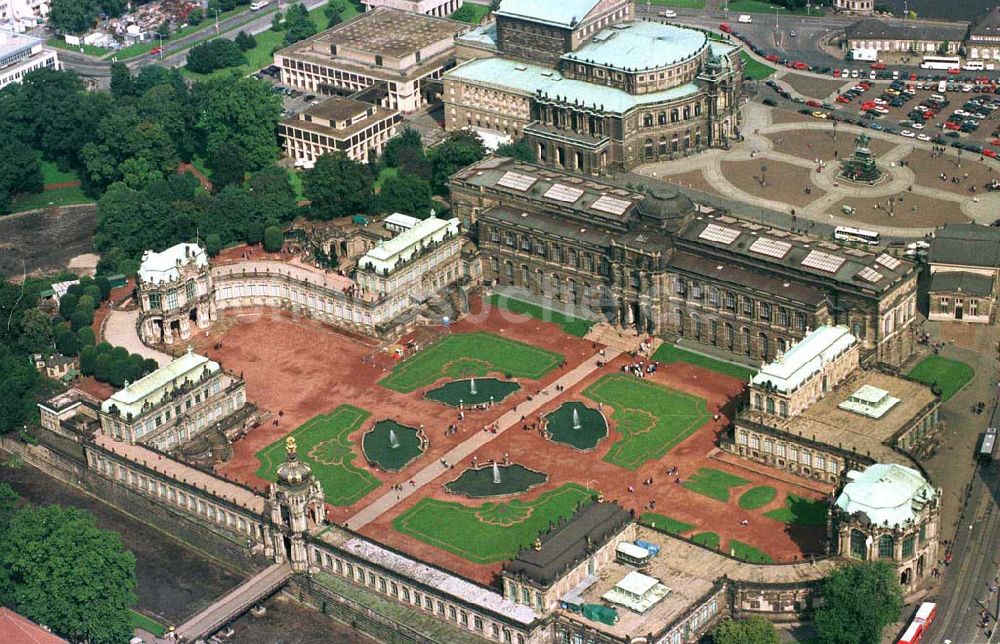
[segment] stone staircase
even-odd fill
[[[628,353],[638,352],[642,341],[648,337],[631,329],[623,329],[606,322],[601,322],[594,325],[586,335],[584,339],[615,349]],[[650,355],[664,341],[660,338],[654,337],[649,351]]]

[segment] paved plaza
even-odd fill
[[[919,237],[946,223],[973,221],[991,225],[1000,210],[1000,193],[986,191],[985,183],[1000,176],[1000,163],[948,148],[936,153],[932,144],[850,126],[750,103],[744,105],[744,139],[727,150],[713,149],[693,156],[636,167],[635,173],[787,214],[804,227],[809,221],[832,225],[875,227],[888,236]],[[870,148],[886,178],[874,185],[848,183],[838,178],[840,160],[853,154],[856,136],[863,132],[871,138]]]

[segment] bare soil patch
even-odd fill
[[[727,180],[740,189],[755,196],[787,203],[793,206],[803,207],[826,193],[812,184],[809,169],[774,160],[760,158],[755,160],[741,161],[721,161],[721,170]],[[766,166],[766,171],[762,173],[761,166]],[[806,188],[810,190],[810,195],[805,192]]]
[[[848,217],[862,223],[885,226],[922,228],[938,226],[948,223],[961,223],[970,221],[962,211],[959,203],[937,199],[917,194],[907,192],[902,194],[902,202],[896,201],[891,207],[893,216],[889,215],[889,197],[871,198],[847,198],[834,205],[830,212],[839,216]],[[841,210],[845,204],[855,209],[854,215],[845,215]]]
[[[914,149],[905,159],[909,165],[909,169],[914,173],[916,183],[932,188],[943,190],[971,197],[970,188],[974,186],[977,192],[983,191],[985,184],[996,178],[1000,178],[1000,171],[990,165],[990,162],[980,162],[978,155],[964,152],[961,159],[950,155],[933,157],[930,151],[923,149]],[[953,177],[959,177],[959,184],[952,181]],[[941,179],[941,172],[946,175],[948,179]]]

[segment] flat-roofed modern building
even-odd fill
[[[495,25],[483,26],[457,40],[461,58],[470,58],[445,75],[446,130],[469,128],[481,132],[485,140],[529,139],[542,162],[591,174],[630,168],[644,162],[673,157],[705,147],[724,145],[738,130],[742,69],[740,46],[711,39],[703,31],[655,22],[634,20],[634,5],[626,0],[574,0],[562,3],[527,0],[503,0],[495,13]]]
[[[379,156],[388,140],[396,134],[396,126],[402,117],[397,111],[344,97],[332,97],[323,102],[279,123],[278,132],[285,155],[304,165],[311,166],[319,156],[336,151],[342,152],[351,159],[363,163]]]
[[[463,5],[463,0],[362,0],[368,10],[384,7],[438,17],[448,17]]]
[[[0,29],[0,88],[12,83],[20,82],[24,75],[32,71],[45,68],[52,69],[60,69],[57,53],[53,50],[44,47],[41,39]]]
[[[933,487],[917,469],[893,463],[876,463],[864,470],[847,472],[846,481],[833,506],[830,539],[839,555],[865,561],[885,561],[894,567],[905,592],[912,592],[938,563],[940,490]]]
[[[379,85],[383,90],[380,106],[406,113],[421,109],[440,89],[438,81],[454,63],[454,38],[470,29],[467,24],[447,19],[381,7],[355,17],[315,36],[294,44],[275,54],[275,65],[280,68],[281,82],[306,91],[330,95],[355,93]]]
[[[928,259],[931,275],[928,291],[928,319],[936,321],[957,321],[986,324],[991,323],[995,317],[997,284],[1000,273],[1000,228],[975,224],[949,224],[936,231],[929,250]]]
[[[219,364],[202,355],[196,354],[189,348],[186,353],[162,367],[133,383],[128,383],[100,405],[101,432],[116,440],[153,446],[164,452],[183,444],[213,426],[226,433],[234,433],[251,425],[255,418],[253,406],[247,404],[244,380],[239,377],[225,372]]]

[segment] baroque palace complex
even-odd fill
[[[539,162],[526,162],[493,153],[450,176],[448,209],[420,220],[406,213],[295,224],[279,253],[224,251],[212,258],[196,240],[145,252],[132,290],[111,306],[160,368],[103,396],[74,387],[39,404],[44,446],[0,445],[142,517],[171,522],[179,535],[262,579],[275,576],[257,600],[287,583],[301,600],[373,634],[404,642],[536,644],[687,644],[697,642],[724,618],[758,615],[790,622],[818,605],[820,582],[837,566],[849,561],[887,561],[909,596],[922,590],[938,562],[942,495],[913,456],[943,429],[940,392],[899,373],[917,350],[918,265],[906,258],[745,216],[694,199],[677,189],[626,183],[613,175],[649,161],[672,159],[738,138],[742,71],[741,48],[696,29],[636,19],[634,4],[621,0],[501,0],[493,22],[471,30],[438,15],[443,2],[373,1],[371,11],[277,53],[282,82],[313,91],[384,89],[377,109],[351,99],[283,124],[286,145],[302,161],[336,148],[359,160],[381,150],[403,113],[419,111],[436,91],[443,99],[446,130],[477,130],[489,144],[528,140]],[[433,543],[409,550],[382,538],[397,522],[365,533],[327,506],[338,477],[323,478],[317,453],[349,466],[383,485],[385,469],[349,440],[308,444],[299,429],[267,444],[274,474],[257,489],[218,468],[244,437],[278,429],[284,412],[256,402],[253,381],[217,353],[230,326],[263,313],[358,344],[359,370],[377,370],[376,355],[405,361],[432,353],[416,339],[429,327],[445,334],[470,320],[471,303],[499,294],[585,321],[593,356],[559,376],[625,357],[642,360],[648,344],[665,342],[751,369],[724,402],[698,398],[713,459],[815,492],[822,516],[812,526],[819,546],[807,556],[754,563],[723,547],[673,535],[586,484],[586,498],[495,560],[491,584],[423,556]],[[954,225],[934,251],[934,314],[950,320],[993,310],[997,236]],[[537,386],[501,419],[526,439],[536,411],[541,429],[541,400],[550,393]],[[441,369],[472,368],[462,394],[474,397],[483,366],[463,355]],[[477,462],[471,451],[472,473],[500,485],[499,458]],[[458,419],[503,403],[489,401],[453,404]],[[369,144],[354,138],[375,115],[387,119]],[[375,505],[409,495],[402,484],[379,492]],[[422,451],[433,439],[430,417],[414,433]],[[334,143],[309,138],[317,128],[344,129]],[[499,422],[474,429],[484,450]],[[495,522],[518,521],[504,515],[521,500],[503,499]],[[428,481],[424,462],[409,483],[415,490]],[[207,634],[191,626],[177,637],[193,641]],[[427,620],[434,624],[433,638],[414,630]],[[963,285],[976,285],[975,314]]]

